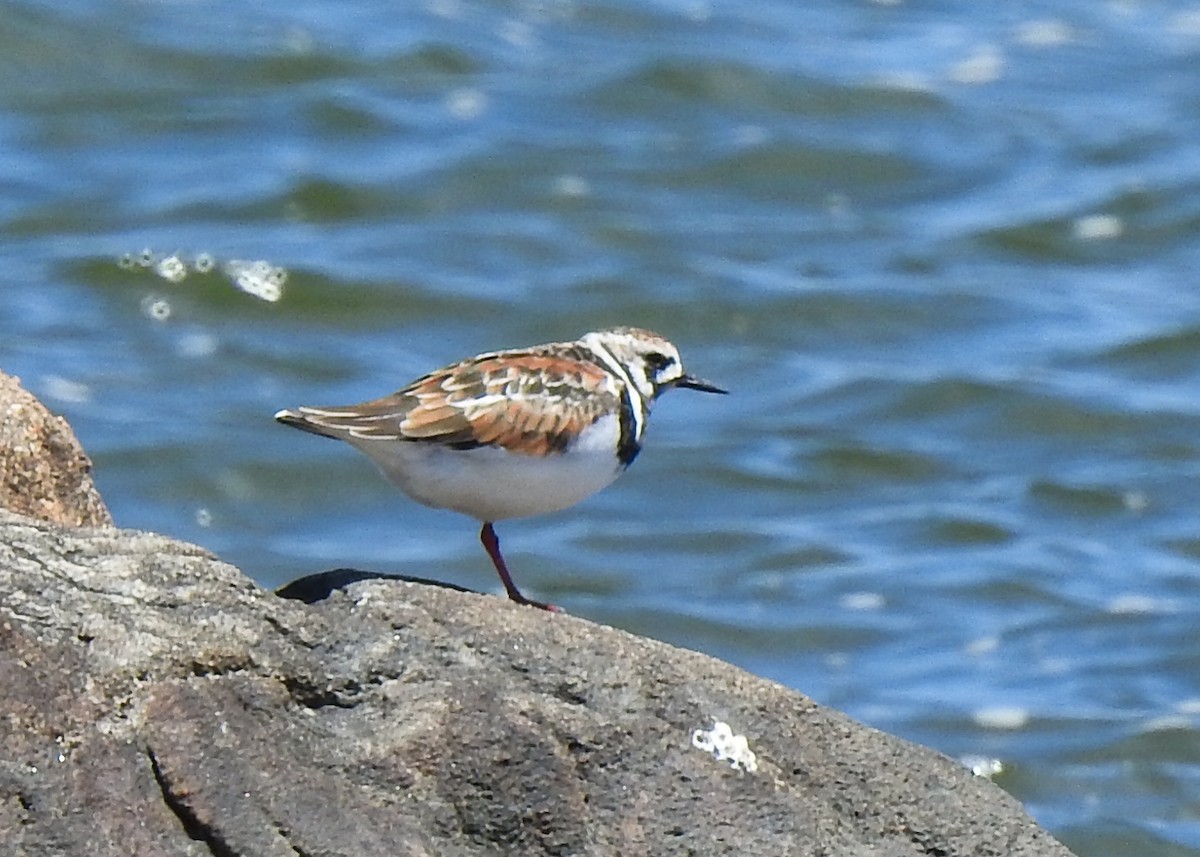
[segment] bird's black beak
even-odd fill
[[[728,394],[727,390],[718,387],[708,382],[690,375],[685,375],[676,382],[674,386],[711,393],[724,394]]]

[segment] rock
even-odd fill
[[[38,400],[20,386],[19,380],[0,372],[0,506],[47,521],[74,526],[104,526],[112,524],[112,520],[92,481],[91,464],[64,418],[53,416]]]
[[[0,375],[0,504],[25,515],[0,509],[0,853],[8,855],[264,855],[447,855],[754,855],[1047,857],[1069,854],[998,788],[934,752],[860,725],[802,695],[716,660],[575,618],[514,605],[502,599],[340,568],[296,583],[279,598],[202,549],[154,535],[113,529],[107,512],[90,479],[88,461],[64,421],[52,417],[12,379]],[[728,722],[745,744],[726,739],[739,768],[693,746],[694,734]]]
[[[355,855],[757,855],[1046,857],[1069,854],[999,788],[930,750],[864,727],[804,696],[710,658],[572,617],[516,606],[502,599],[387,579],[352,582],[312,605],[274,596],[205,551],[158,536],[112,529],[68,529],[0,511],[0,841],[4,855]],[[692,745],[693,732],[719,720],[746,737],[758,770],[739,770]]]

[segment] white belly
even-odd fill
[[[356,439],[351,442],[379,466],[387,478],[413,499],[428,506],[458,511],[485,522],[549,513],[570,507],[611,484],[623,470],[615,454],[617,429],[616,417],[608,417],[591,426],[580,440],[563,453],[540,456],[518,454],[491,447],[457,450],[428,443],[405,441],[379,441]]]

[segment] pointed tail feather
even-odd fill
[[[282,424],[296,428],[317,435],[337,439],[341,439],[339,434],[328,428],[312,421],[299,411],[287,409],[279,410],[274,416],[274,419]]]

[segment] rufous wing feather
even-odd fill
[[[402,391],[418,401],[400,424],[401,434],[410,439],[439,443],[493,446],[525,454],[540,455],[565,449],[575,437],[607,413],[614,412],[619,404],[608,375],[593,364],[539,352],[511,353],[488,355],[424,378]]]
[[[575,438],[604,415],[617,412],[619,401],[610,376],[583,355],[550,350],[558,346],[487,354],[424,376],[390,396],[346,407],[305,407],[293,412],[281,412],[280,419],[308,431],[351,440],[402,440],[459,447],[492,446],[523,454],[542,455],[565,450]]]

